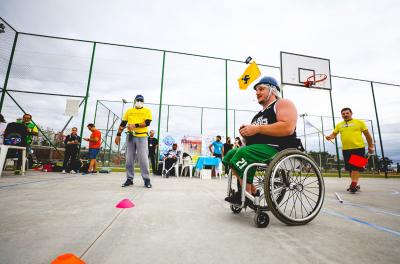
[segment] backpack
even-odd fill
[[[28,145],[27,144],[28,129],[26,125],[14,122],[8,124],[4,132],[4,145],[24,146]]]

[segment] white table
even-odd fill
[[[9,149],[15,149],[22,150],[22,160],[21,173],[24,174],[25,174],[26,156],[26,147],[17,146],[7,145],[0,145],[0,177],[1,177],[4,166],[6,159],[7,154]]]

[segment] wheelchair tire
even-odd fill
[[[270,220],[268,214],[263,212],[258,212],[260,213],[256,213],[254,219],[255,223],[258,228],[264,228],[268,226]]]
[[[279,220],[288,225],[303,225],[313,220],[318,214],[323,204],[325,192],[324,182],[321,173],[312,158],[305,153],[295,149],[287,149],[278,153],[269,164],[265,176],[265,197],[272,212]],[[292,208],[285,211],[290,203]],[[284,176],[281,175],[283,170]]]
[[[235,214],[239,214],[242,210],[242,208],[232,204],[231,203],[230,208],[234,215]]]

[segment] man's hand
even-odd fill
[[[371,154],[373,154],[375,150],[375,149],[374,145],[370,145],[372,146],[368,146],[368,152]]]
[[[88,141],[89,141],[89,138],[83,138],[83,140]]]
[[[240,134],[243,136],[252,136],[258,133],[258,129],[260,128],[256,125],[242,125],[240,129],[239,130]]]
[[[325,137],[326,139],[326,140],[330,141],[334,139],[335,139],[335,137],[331,135],[329,135]]]
[[[120,144],[121,136],[116,136],[115,140],[115,144],[118,145]]]

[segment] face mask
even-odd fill
[[[137,101],[136,103],[135,101],[135,107],[138,108],[142,108],[143,106],[143,102],[141,102]]]

